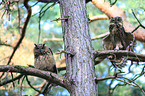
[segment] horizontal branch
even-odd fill
[[[44,71],[37,69],[29,67],[20,66],[16,65],[5,65],[7,66],[2,65],[1,67],[0,65],[0,72],[10,72],[21,73],[23,75],[29,75],[39,77],[43,79],[50,81],[48,82],[54,83],[61,86],[65,88],[67,88],[67,84],[68,84],[67,80],[63,77],[59,76],[56,74],[48,71]]]
[[[109,35],[109,32],[106,32],[106,33],[98,35],[94,37],[91,37],[91,40],[100,39],[104,38],[105,36]]]
[[[57,2],[59,0],[36,0],[39,2],[48,3],[53,2]]]
[[[2,45],[14,48],[12,45],[3,43],[0,43],[0,45]]]
[[[48,41],[63,41],[63,38],[44,38],[43,40],[43,44],[44,43]],[[109,33],[110,32],[106,32],[106,33],[98,35],[94,37],[91,37],[91,40],[100,39],[101,39],[108,35]]]
[[[145,62],[145,55],[137,53],[131,52],[132,51],[122,50],[115,51],[113,50],[104,50],[102,51],[95,51],[94,54],[94,58],[100,57],[104,56],[103,57],[107,56],[106,57],[111,55],[115,55],[115,56],[119,55],[121,57],[122,56],[126,56],[128,60],[130,60],[140,62]]]
[[[107,15],[96,15],[98,16],[89,17],[90,20],[89,21],[90,24],[92,21],[100,20],[104,20],[109,19]]]

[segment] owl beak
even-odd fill
[[[117,21],[115,21],[115,24],[117,24]]]
[[[39,49],[39,52],[42,53],[41,49]]]

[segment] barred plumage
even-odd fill
[[[33,44],[35,45],[34,50],[34,55],[35,59],[34,64],[35,68],[42,70],[49,71],[56,73],[57,73],[56,64],[56,63],[53,56],[51,49],[49,48],[44,44]]]
[[[128,50],[133,50],[133,48],[132,48],[134,44],[133,45],[135,38],[133,34],[129,32],[125,32],[125,30],[123,26],[123,22],[122,18],[117,16],[118,17],[113,17],[110,19],[109,30],[110,34],[103,39],[103,45],[105,50],[127,50],[127,48],[131,48]],[[125,62],[126,62],[126,58],[118,56],[112,57],[114,56],[110,56],[109,58],[112,63],[114,67],[121,67],[119,68],[123,67]]]

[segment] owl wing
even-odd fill
[[[58,69],[56,68],[56,64],[54,64],[53,68],[53,72],[57,74],[58,73]],[[50,53],[52,54],[53,59],[54,59],[52,50],[50,49],[52,48],[48,48]]]
[[[123,26],[121,27],[123,28],[120,28],[119,36],[120,36],[122,47],[123,45],[123,50],[126,50],[127,46],[127,43],[126,38],[128,38],[125,33],[125,30]]]
[[[111,37],[110,34],[104,38],[103,39],[103,46],[105,50],[113,50],[113,48],[114,50],[113,45],[111,41]]]
[[[125,32],[127,38],[126,38],[126,45],[127,45],[127,47],[130,46],[132,49],[131,50],[133,50],[133,48],[135,44],[135,37],[133,33],[130,33],[130,32]],[[131,44],[132,44],[132,45]],[[130,45],[131,45],[131,46]]]
[[[113,29],[115,25],[114,24],[110,24],[109,27],[110,37],[113,37],[111,38],[110,38],[110,42],[114,42],[115,38],[114,37],[115,33],[114,33]]]

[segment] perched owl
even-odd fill
[[[33,52],[34,50],[34,60],[35,58],[34,63],[35,68],[46,71],[50,71],[56,73],[57,75],[57,72],[56,63],[54,59],[53,54],[50,48],[49,48],[44,44],[34,44],[35,46]],[[56,86],[53,84],[52,84],[48,81],[46,85],[45,83],[45,86],[42,90],[42,94],[44,94],[46,96],[46,95],[52,86]]]
[[[35,68],[46,71],[50,71],[56,73],[57,73],[56,63],[54,59],[53,54],[50,48],[49,48],[44,44],[34,44],[35,46],[33,52],[34,50],[34,57],[35,59],[34,64]]]
[[[110,34],[106,37],[103,40],[103,45],[105,50],[125,50],[129,47],[132,45],[130,44],[134,45],[131,43],[134,43],[134,40],[135,38],[133,34],[128,32],[125,32],[125,30],[123,26],[123,22],[122,18],[117,16],[118,17],[113,17],[110,19],[109,30]],[[110,60],[115,67],[120,67],[118,66],[122,67],[122,65],[125,60],[123,57],[115,56],[117,57],[113,57],[115,59],[111,59],[112,57],[110,58]]]

